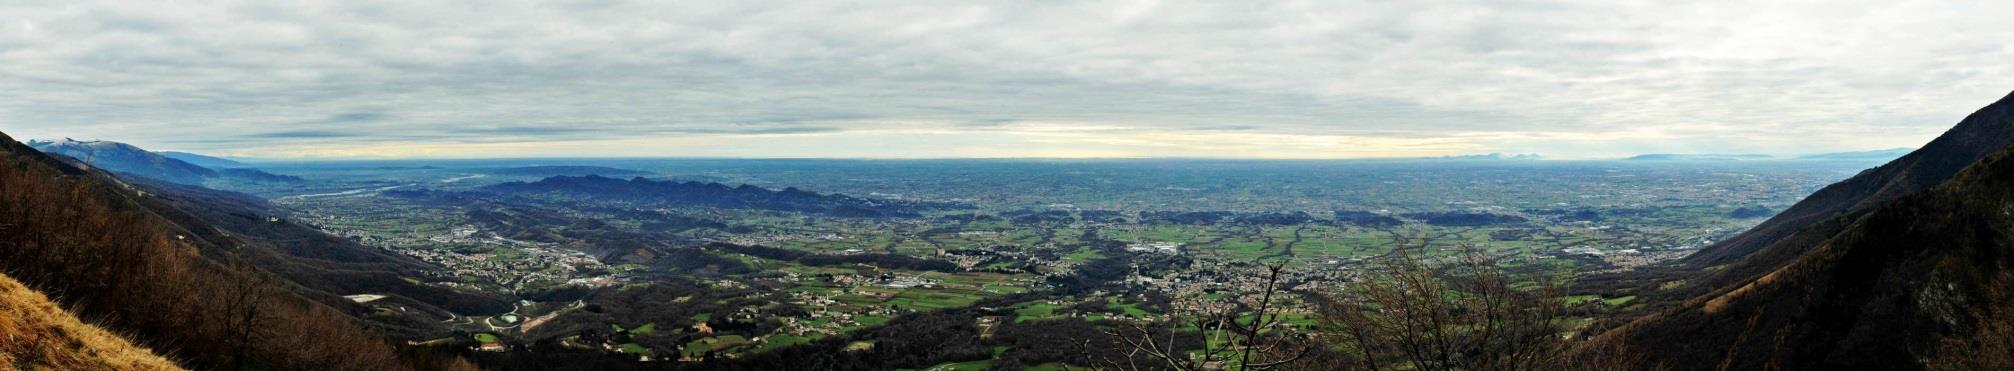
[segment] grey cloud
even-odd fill
[[[244,136],[249,138],[272,139],[327,138],[340,138],[361,137],[365,136],[357,133],[333,131],[313,130],[300,130],[296,131],[288,131],[270,132],[249,134]]]
[[[980,119],[961,122],[954,125],[965,128],[1001,128],[1012,124],[1019,121],[1015,119],[997,118],[993,119]]]
[[[1219,125],[1199,126],[1190,128],[1191,130],[1210,131],[1247,131],[1264,129],[1264,127],[1259,125],[1239,124],[1226,124],[1224,125]]]
[[[387,115],[382,112],[347,112],[330,116],[330,117],[323,121],[330,123],[353,123],[378,121],[386,119]]]
[[[769,134],[804,134],[837,132],[843,130],[839,128],[828,127],[794,126],[786,127],[729,128],[698,128],[666,130],[665,133],[706,134],[746,134],[750,135]]]
[[[1669,132],[1699,153],[1770,150],[1753,146],[1884,138],[1873,147],[1913,146],[2007,89],[2014,26],[1990,15],[2014,13],[2014,4],[1856,1],[1824,7],[1768,2],[1697,4],[1598,1],[1296,2],[797,2],[793,3],[596,1],[542,2],[313,1],[283,5],[261,2],[132,3],[89,1],[0,4],[0,122],[0,131],[27,137],[87,136],[188,145],[188,150],[284,147],[300,143],[427,141],[467,143],[611,139],[647,136],[817,134],[908,128],[995,133],[1041,123],[1154,130],[1399,138],[1469,138],[1480,133],[1541,137]],[[1609,151],[1542,138],[1546,151]],[[1541,144],[1483,143],[1514,153]]]
[[[448,135],[457,135],[461,134],[472,135],[538,136],[561,136],[595,132],[595,129],[588,126],[476,126],[472,127],[456,127],[448,129]]]

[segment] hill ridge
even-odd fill
[[[1827,228],[1835,231],[1844,225],[1824,221],[1843,215],[1859,214],[1880,203],[1927,190],[1955,175],[1964,168],[1983,159],[2014,141],[2014,92],[1970,114],[1951,129],[1917,150],[1878,167],[1863,171],[1850,178],[1824,187],[1755,227],[1709,246],[1681,260],[1681,265],[1694,270],[1735,263],[1721,274],[1731,274],[1738,278],[1758,274],[1757,268],[1742,265],[1774,266],[1802,251],[1799,247],[1809,242],[1783,243],[1801,233],[1824,235],[1824,231],[1805,231],[1811,228]],[[1724,285],[1725,279],[1713,282]]]
[[[1649,364],[1685,369],[1838,368],[1878,367],[1896,369],[2006,369],[2014,365],[2014,289],[2014,221],[2014,174],[2014,148],[2007,145],[2014,119],[2009,118],[2011,95],[1977,112],[1928,147],[1828,188],[1833,195],[1850,194],[1863,197],[1820,199],[1819,208],[1802,203],[1804,216],[1793,220],[1820,219],[1800,226],[1719,271],[1709,271],[1679,304],[1597,335],[1596,347],[1646,351]],[[1983,151],[1979,158],[1946,174],[1949,164]]]

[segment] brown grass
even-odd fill
[[[1734,290],[1716,297],[1709,301],[1703,306],[1703,310],[1709,314],[1717,313],[1721,311],[1733,301],[1751,293],[1763,287],[1774,284],[1784,269],[1789,269],[1786,267],[1771,272],[1752,282],[1746,284]]]
[[[98,327],[84,323],[52,303],[42,294],[26,287],[9,277],[0,274],[0,370],[181,370],[176,365],[146,349],[135,346],[126,339]]]

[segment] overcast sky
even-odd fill
[[[79,1],[0,1],[0,130],[18,139],[67,137],[124,141],[152,149],[272,158],[625,156],[837,157],[1228,157],[1315,158],[1430,156],[1500,152],[1583,159],[1657,152],[1789,154],[1918,146],[2014,88],[2014,1],[1673,2],[1669,1],[1429,1],[1215,2],[1141,1],[864,2],[658,1]]]

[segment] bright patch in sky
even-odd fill
[[[1649,1],[1348,1],[1286,2],[594,1],[484,1],[57,1],[0,3],[0,61],[0,130],[18,138],[68,137],[125,141],[153,149],[274,158],[610,156],[851,157],[1212,157],[1331,158],[1537,152],[1553,158],[1608,157],[1650,152],[1803,153],[1917,146],[2013,88],[2014,1],[1821,1],[1689,2]]]

